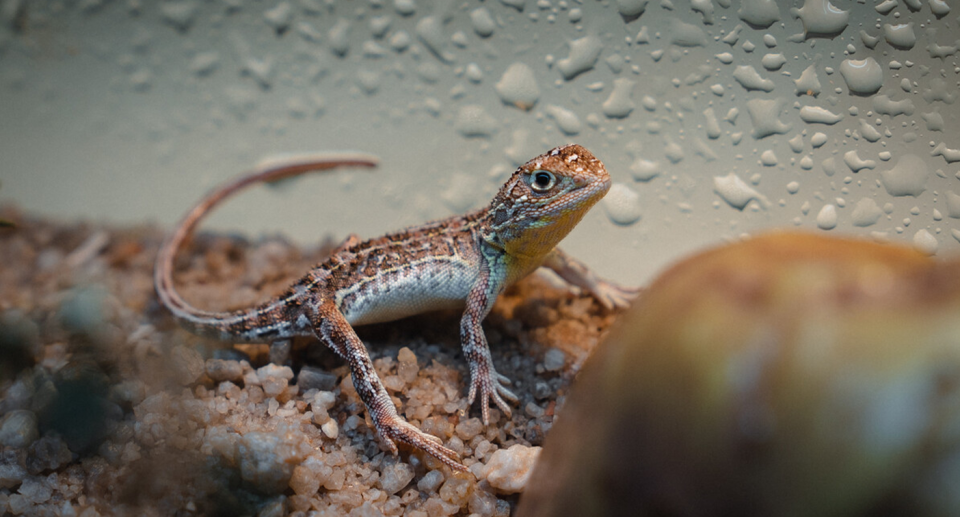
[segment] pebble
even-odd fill
[[[412,383],[417,379],[419,371],[419,367],[416,356],[408,347],[402,347],[398,353],[398,357],[397,374],[402,380],[408,384]]]
[[[471,440],[482,432],[484,428],[482,421],[478,418],[474,417],[474,418],[465,419],[458,423],[455,428],[455,432],[458,437],[465,441]]]
[[[336,375],[321,369],[310,366],[302,366],[297,376],[297,384],[300,392],[305,392],[311,389],[315,389],[327,392],[331,391],[336,387],[337,379]]]
[[[339,431],[337,421],[331,418],[325,423],[321,427],[321,431],[329,438],[334,440],[338,437]]]
[[[417,488],[421,491],[427,493],[433,493],[440,487],[444,480],[444,474],[439,470],[431,470],[424,475],[417,483]]]
[[[383,467],[378,483],[379,487],[390,495],[394,495],[409,484],[415,476],[413,468],[407,462],[399,461]]]
[[[243,370],[239,361],[218,359],[208,359],[205,364],[206,373],[209,377],[216,382],[230,381],[236,383],[243,379]]]
[[[528,480],[534,465],[542,449],[540,446],[532,447],[516,444],[506,449],[500,449],[493,453],[488,461],[480,471],[480,477],[486,481],[499,492],[507,494],[522,492]]]
[[[545,370],[552,372],[558,371],[563,368],[566,360],[565,354],[562,350],[555,348],[551,348],[544,353],[543,365]]]
[[[26,461],[26,466],[30,473],[36,475],[46,471],[56,470],[62,465],[69,463],[72,459],[72,454],[65,442],[55,435],[50,435],[41,438],[30,444]]]
[[[37,416],[31,411],[23,409],[19,409],[11,411],[4,415],[0,423],[0,445],[17,448],[23,448],[31,444],[39,437]]]

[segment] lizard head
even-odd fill
[[[485,237],[490,244],[501,248],[514,258],[535,261],[544,257],[565,237],[593,205],[601,199],[610,188],[611,180],[602,162],[582,146],[571,144],[555,148],[529,161],[520,167],[501,188],[491,203],[489,211],[491,220],[490,231]]]

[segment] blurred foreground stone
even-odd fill
[[[661,276],[647,291],[588,362],[556,422],[520,503],[519,516],[796,516],[960,516],[960,261],[938,263],[908,248],[800,234],[774,234],[711,250],[679,263]]]

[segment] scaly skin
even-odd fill
[[[500,292],[542,265],[553,270],[564,280],[590,293],[607,309],[626,307],[637,293],[597,278],[587,267],[555,247],[607,191],[611,181],[602,163],[581,146],[573,144],[551,150],[521,166],[502,187],[487,208],[363,241],[351,235],[328,259],[313,268],[282,294],[251,309],[223,313],[203,311],[187,304],[173,288],[174,255],[204,215],[228,196],[252,184],[275,181],[309,172],[345,166],[372,167],[378,162],[370,156],[308,157],[265,165],[209,194],[185,217],[159,250],[154,279],[159,299],[185,327],[201,335],[248,342],[281,343],[295,336],[315,336],[348,362],[356,390],[363,401],[386,448],[396,455],[398,441],[420,449],[456,470],[466,470],[452,450],[402,419],[384,388],[363,345],[351,325],[386,321],[441,308],[464,307],[460,339],[470,370],[469,405],[479,396],[483,421],[488,424],[490,400],[509,416],[512,412],[506,401],[517,402],[517,397],[505,386],[510,380],[496,372],[481,325]]]

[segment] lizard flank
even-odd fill
[[[338,167],[373,167],[378,161],[370,156],[320,156],[262,165],[254,172],[215,189],[190,211],[160,248],[153,279],[159,299],[187,329],[202,335],[247,342],[283,343],[296,336],[314,336],[348,362],[354,384],[385,447],[395,455],[398,441],[423,450],[456,470],[466,470],[453,451],[400,417],[352,326],[393,320],[433,310],[455,307],[464,308],[460,326],[462,348],[470,370],[468,405],[479,397],[483,423],[488,424],[491,400],[507,415],[512,414],[507,401],[516,402],[517,398],[506,386],[510,381],[495,370],[481,324],[501,291],[543,265],[566,281],[588,292],[607,309],[626,307],[636,292],[599,279],[586,266],[555,247],[608,190],[612,182],[602,163],[583,147],[573,144],[553,149],[517,168],[486,208],[363,241],[352,235],[325,259],[278,296],[249,309],[230,312],[210,312],[191,307],[173,288],[174,255],[204,216],[225,198],[250,185]]]

